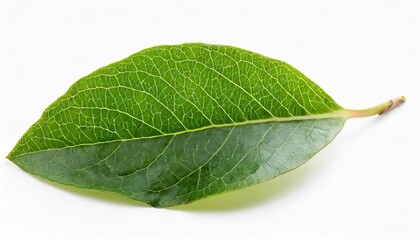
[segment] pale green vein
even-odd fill
[[[248,121],[230,123],[222,124],[218,124],[206,126],[200,128],[192,129],[171,133],[157,135],[144,137],[140,137],[128,139],[118,139],[109,141],[105,141],[93,143],[86,143],[70,146],[59,148],[52,148],[44,150],[29,152],[23,154],[19,154],[14,157],[17,157],[23,155],[31,154],[45,151],[54,150],[77,147],[82,146],[88,146],[100,144],[116,142],[123,141],[128,141],[157,138],[168,136],[174,136],[182,134],[196,132],[214,128],[229,127],[240,126],[244,125],[265,123],[276,122],[302,121],[305,120],[313,120],[333,118],[339,118],[345,120],[348,116],[348,110],[339,110],[330,113],[310,115],[299,116],[287,117],[277,117],[264,119],[246,120]]]
[[[229,139],[234,129],[235,128],[231,128],[225,139],[219,147],[212,155],[209,159],[196,169],[192,171],[188,174],[186,176],[182,177],[176,182],[172,184],[161,189],[155,190],[149,190],[152,192],[160,192],[170,188],[176,185],[186,178],[190,176],[199,170],[201,170],[201,168],[210,162],[219,152],[225,145],[226,143]]]

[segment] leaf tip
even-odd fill
[[[10,161],[15,163],[16,155],[15,151],[14,150],[14,149],[8,153],[7,156],[4,157],[9,160],[10,160]]]

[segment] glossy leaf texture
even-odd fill
[[[100,69],[74,83],[68,91],[45,110],[41,117],[22,137],[8,156],[14,163],[27,172],[54,182],[77,187],[117,193],[159,207],[164,207],[188,203],[209,196],[261,183],[298,167],[331,142],[341,129],[346,119],[340,106],[318,86],[297,70],[286,63],[235,47],[195,43],[169,46],[159,46],[141,51],[123,60]]]

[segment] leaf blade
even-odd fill
[[[303,164],[324,147],[336,136],[345,122],[340,118],[328,118],[319,120],[295,121],[284,123],[268,123],[220,128],[224,131],[209,129],[195,133],[188,133],[158,138],[109,143],[104,146],[94,145],[46,151],[42,153],[23,155],[14,159],[15,163],[27,171],[44,178],[67,185],[84,188],[115,192],[152,205],[161,207],[182,204],[223,192],[250,186],[265,181],[289,171]],[[208,146],[208,142],[215,142],[219,145]],[[108,149],[108,153],[103,152],[103,148]],[[127,156],[126,152],[136,153]],[[153,154],[149,149],[153,149]]]
[[[85,179],[77,187],[103,189],[92,185],[99,184],[106,186],[103,190],[117,192],[117,188],[105,184],[111,182],[110,173],[121,171],[126,168],[135,172],[136,166],[132,162],[139,164],[149,156],[138,156],[133,160],[123,160],[143,149],[150,155],[160,154],[153,152],[159,145],[149,145],[144,141],[155,141],[169,138],[181,147],[180,136],[193,136],[197,137],[216,130],[217,136],[227,129],[239,129],[256,128],[272,124],[276,128],[300,122],[327,122],[331,119],[336,119],[338,123],[330,125],[332,134],[321,137],[322,144],[311,150],[309,156],[300,156],[300,161],[305,162],[314,154],[327,145],[341,129],[345,120],[341,115],[342,108],[320,88],[295,69],[286,63],[244,50],[227,46],[196,44],[184,44],[171,46],[160,46],[144,50],[121,61],[100,69],[76,82],[65,94],[45,110],[40,120],[35,123],[21,139],[8,157],[26,171],[57,182],[68,184],[63,176],[67,174],[70,181],[76,181],[80,178]],[[130,195],[129,191],[119,192],[129,197],[146,202],[155,206],[167,206],[189,202],[207,196],[218,193],[218,189],[179,200],[170,199],[171,193],[161,195],[150,193],[141,196],[141,192],[154,190],[149,186],[142,188],[150,179],[135,175],[137,195]],[[175,186],[181,191],[193,185],[199,186],[204,183],[202,170],[192,171],[191,176],[200,175],[195,182],[189,178],[186,187],[182,187],[176,182],[177,174],[183,173],[193,162],[187,162],[184,170],[178,160],[189,159],[180,156],[171,160],[177,167],[175,173],[169,172],[161,173],[158,177],[165,179],[168,189],[174,190],[169,186]],[[79,177],[80,166],[96,161],[100,155],[106,156],[102,162],[101,168],[90,168],[86,176],[106,173],[110,174],[106,179]],[[216,141],[203,142],[199,147],[210,145],[212,154],[201,156],[201,161],[212,159],[225,151],[214,146],[223,142],[230,143],[229,138],[220,139]],[[137,146],[118,158],[122,165],[106,166],[107,161],[129,142],[142,142]],[[288,171],[281,171],[276,175],[267,175],[245,185],[253,185]],[[247,129],[252,130],[243,136],[264,133],[264,130]],[[249,150],[243,149],[233,154],[236,160],[240,160],[239,156]],[[124,179],[119,179],[121,186],[133,186],[133,181],[124,185]],[[55,159],[54,151],[58,154],[67,153],[61,158]],[[80,148],[90,148],[90,151],[80,151]],[[176,153],[181,156],[184,150],[180,149]],[[166,166],[162,161],[158,167]],[[35,159],[41,162],[34,165]],[[227,190],[231,190],[241,187],[237,186]],[[238,171],[234,176],[242,175]],[[76,162],[72,154],[76,154]],[[192,144],[184,146],[198,146]]]

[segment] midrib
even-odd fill
[[[69,146],[58,148],[54,148],[46,149],[20,154],[13,156],[6,156],[10,159],[19,157],[25,155],[48,151],[60,150],[84,146],[91,146],[100,144],[104,144],[116,142],[122,142],[140,140],[157,138],[162,137],[174,136],[188,133],[192,133],[206,130],[215,128],[232,127],[264,123],[279,122],[303,121],[306,120],[318,120],[330,118],[342,118],[344,122],[348,118],[347,109],[342,109],[333,112],[320,114],[306,115],[302,116],[282,117],[278,117],[262,119],[250,120],[245,121],[241,122],[237,122],[221,124],[217,124],[206,126],[200,128],[192,129],[185,130],[173,133],[169,133],[151,136],[126,139],[118,139],[93,143],[85,143]]]

